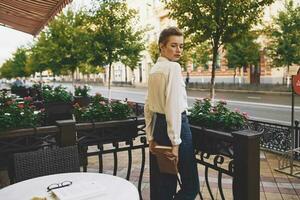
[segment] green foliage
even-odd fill
[[[4,107],[8,101],[9,102],[10,102],[14,99],[6,92],[8,91],[0,91],[0,109],[4,108]]]
[[[73,98],[72,94],[65,89],[65,88],[61,86],[58,86],[54,88],[50,87],[52,86],[46,85],[42,87],[42,96],[45,102],[45,103],[58,102],[63,102],[68,103],[72,102]]]
[[[89,35],[87,31],[87,15],[84,11],[80,11],[75,13],[69,9],[66,13],[62,13],[57,17],[49,23],[48,29],[42,32],[34,44],[31,49],[31,53],[27,63],[27,71],[33,74],[35,72],[41,72],[45,70],[50,69],[54,75],[59,75],[67,71],[74,73],[77,67],[82,63],[86,63],[88,59]]]
[[[208,63],[211,59],[211,50],[210,52],[211,47],[210,43],[207,41],[193,47],[191,51],[192,51],[191,56],[193,63],[195,67],[196,68],[200,66],[204,68],[208,69]]]
[[[29,60],[28,58],[27,63],[26,70],[31,74],[35,74],[35,72],[40,72],[40,73],[45,70],[50,68],[51,62],[50,64],[50,60],[54,56],[52,52],[54,52],[53,44],[51,42],[47,37],[45,32],[42,32],[39,37],[35,44],[31,47],[31,51],[29,55]]]
[[[79,85],[78,86],[74,86],[75,92],[74,90],[74,95],[77,96],[87,97],[89,96],[88,93],[90,91],[90,87],[87,85],[82,85],[84,86]]]
[[[89,46],[90,34],[88,34],[87,26],[88,24],[88,15],[84,11],[80,11],[76,13],[70,10],[68,10],[65,15],[63,12],[57,19],[52,21],[49,25],[49,29],[47,32],[48,38],[52,43],[55,51],[52,52],[53,56],[48,56],[53,59],[54,63],[50,65],[50,69],[54,72],[57,67],[63,68],[69,71],[73,74],[78,66],[82,63],[87,62],[88,57],[86,52]]]
[[[77,122],[97,122],[114,120],[118,120],[127,119],[133,112],[126,102],[121,102],[119,101],[108,103],[102,99],[101,95],[98,95],[97,97],[93,99],[91,104],[87,107],[81,107],[77,104],[74,105],[74,114]]]
[[[134,30],[132,26],[133,22],[136,17],[136,11],[128,8],[126,3],[122,1],[113,0],[109,1],[99,1],[99,7],[94,12],[91,18],[91,22],[90,31],[92,35],[92,40],[93,42],[91,46],[92,51],[92,56],[90,62],[92,64],[95,66],[100,66],[109,65],[109,80],[108,87],[110,90],[111,71],[111,67],[113,62],[117,62],[122,60],[122,58],[127,58],[123,60],[127,65],[132,67],[136,66],[135,61],[137,60],[131,59],[135,56],[132,55],[138,56],[140,51],[144,48],[141,42],[143,30]],[[128,59],[131,62],[127,62]]]
[[[25,69],[28,57],[28,49],[24,47],[19,47],[13,55],[13,57],[5,62],[0,69],[1,78],[2,77],[6,78],[19,77],[24,77],[29,75],[26,71]]]
[[[148,47],[148,50],[149,52],[153,63],[157,63],[156,62],[160,54],[159,50],[158,41],[154,41],[150,43]]]
[[[168,9],[170,9],[170,16],[177,20],[179,27],[184,30],[187,35],[192,38],[191,42],[196,45],[203,43],[201,42],[209,41],[212,45],[212,67],[211,90],[211,97],[214,97],[215,74],[218,52],[221,45],[228,43],[233,42],[243,35],[246,32],[250,30],[253,25],[258,23],[261,17],[264,6],[269,5],[275,1],[273,0],[250,0],[246,1],[228,0],[217,0],[213,1],[201,0],[173,0],[171,1],[165,0]]]
[[[40,126],[43,114],[43,112],[36,110],[34,106],[32,104],[32,98],[30,97],[25,97],[23,102],[17,102],[9,98],[8,98],[6,102],[0,104],[0,132],[3,131],[10,129],[27,128]],[[4,100],[3,96],[0,99]]]
[[[242,113],[242,114],[238,111],[230,111],[226,106],[226,102],[222,101],[219,101],[216,106],[212,106],[210,101],[209,99],[205,99],[203,100],[197,100],[189,111],[191,112],[189,117],[190,117],[191,124],[192,124],[209,128],[227,131],[239,130],[243,128],[247,122],[247,115],[246,113]]]
[[[228,66],[231,68],[240,68],[244,67],[244,68],[250,65],[257,65],[259,62],[259,52],[260,46],[254,41],[257,39],[257,35],[253,32],[250,32],[246,33],[240,38],[236,41],[232,43],[228,43],[225,47],[227,51],[226,57],[228,61]]]
[[[287,66],[289,71],[289,66],[296,64],[300,64],[300,5],[295,6],[292,0],[290,0],[285,2],[285,10],[281,11],[277,17],[273,18],[273,26],[267,27],[267,32],[270,39],[270,44],[268,48],[268,53],[273,60],[274,66]]]

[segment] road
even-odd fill
[[[233,109],[237,109],[248,114],[251,119],[256,119],[261,121],[265,121],[285,124],[289,125],[291,118],[291,96],[283,95],[262,94],[240,93],[225,93],[218,92],[216,95],[216,100],[225,100],[227,103],[229,108]],[[112,87],[111,95],[113,99],[123,99],[127,98],[129,101],[133,101],[137,102],[144,103],[145,96],[147,88]],[[196,98],[203,98],[208,97],[208,92],[192,91],[188,91],[188,102],[189,106],[192,106]],[[99,93],[108,98],[108,91],[107,87],[99,86],[92,86],[91,94]],[[296,104],[295,111],[295,119],[300,120],[300,96],[296,96],[295,100]],[[65,87],[69,88],[69,90],[73,91],[73,88],[71,84],[64,84]]]

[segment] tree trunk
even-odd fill
[[[290,86],[289,72],[290,65],[287,65],[287,69],[286,78],[287,88],[291,87]]]
[[[110,86],[111,78],[111,71],[112,63],[109,63],[109,71],[108,86],[108,93],[109,91],[108,97],[110,103],[111,100],[111,84]]]
[[[214,46],[213,47],[213,61],[212,66],[211,81],[210,96],[210,97],[212,101],[212,103],[213,103],[215,96],[215,73],[217,61],[218,49],[218,43],[215,42]]]
[[[74,87],[75,83],[75,79],[74,75],[75,77],[74,71],[70,72],[72,73],[72,84]]]
[[[235,66],[234,71],[233,82],[235,86],[236,81],[235,80],[236,76],[236,72],[237,68]]]
[[[42,84],[43,80],[42,75],[42,70],[40,73],[40,81]]]
[[[125,83],[127,83],[127,66],[125,64]]]

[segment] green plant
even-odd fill
[[[3,90],[5,91],[0,91],[0,109],[2,109],[6,106],[7,102],[8,102],[12,101],[12,97],[9,95],[8,95],[7,91]]]
[[[77,104],[74,105],[74,114],[77,122],[82,122],[101,121],[118,120],[127,119],[133,112],[132,110],[126,102],[115,101],[115,102],[108,103],[102,99],[101,95],[95,95],[97,96],[92,99],[92,103],[87,107],[81,107]],[[101,100],[99,101],[96,100]]]
[[[78,85],[80,86],[74,86],[75,91],[74,94],[76,96],[88,97],[89,96],[88,93],[90,91],[90,87],[87,85],[82,86]]]
[[[23,128],[36,127],[41,125],[41,123],[43,115],[43,111],[41,110],[37,110],[33,104],[32,103],[32,98],[30,97],[25,97],[23,102],[16,102],[15,100],[11,100],[11,99],[5,102],[3,106],[1,106],[0,113],[0,131],[2,131],[10,129]]]
[[[208,128],[212,128],[226,131],[230,131],[239,130],[243,128],[247,122],[247,114],[245,113],[241,113],[237,110],[233,111],[229,110],[226,106],[226,102],[224,101],[219,101],[216,106],[212,106],[210,99],[205,98],[207,99],[200,100],[196,100],[196,101],[193,106],[189,111],[190,111],[190,115],[189,116],[191,124],[193,124],[201,126]]]
[[[63,102],[68,103],[72,102],[73,98],[72,94],[65,89],[65,88],[61,86],[58,86],[54,88],[50,87],[52,86],[46,85],[42,87],[42,96],[45,102],[45,103],[58,102]]]

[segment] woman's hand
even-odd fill
[[[155,151],[154,147],[156,146],[156,142],[154,140],[150,140],[152,141],[149,141],[149,151],[153,154],[155,154],[154,149]]]
[[[179,145],[175,145],[173,146],[172,147],[172,153],[173,155],[176,159],[177,164],[178,164],[179,158],[178,153],[179,155]]]

